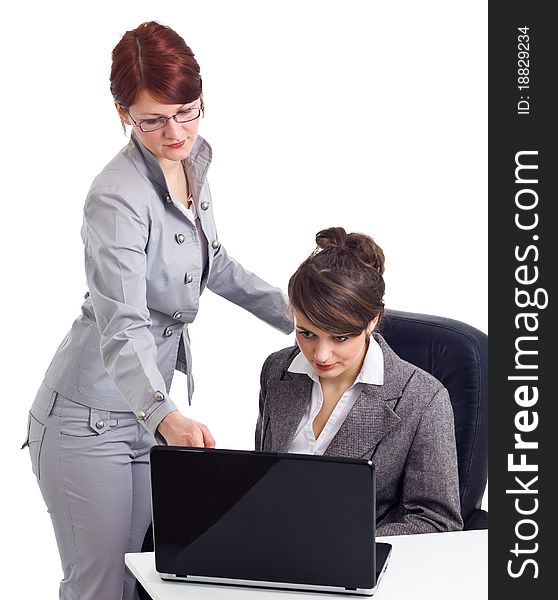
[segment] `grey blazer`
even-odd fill
[[[398,357],[379,334],[373,334],[384,354],[384,385],[365,384],[355,404],[324,454],[329,455],[372,459],[376,470],[377,535],[391,535],[458,530],[463,528],[460,508],[453,412],[447,391],[440,382],[429,374]],[[286,371],[299,350],[296,346],[284,349],[269,356],[262,367],[259,413],[256,430],[256,450],[287,452],[311,396],[313,381],[306,375]]]
[[[133,134],[130,142],[102,171],[94,180],[85,203],[82,236],[85,248],[85,265],[88,287],[81,313],[58,349],[45,377],[46,384],[58,393],[84,405],[105,410],[133,410],[152,435],[165,415],[177,408],[168,395],[175,367],[187,374],[190,397],[193,389],[190,348],[187,327],[197,315],[200,296],[205,287],[244,308],[273,326],[287,333],[294,329],[287,315],[285,295],[245,269],[228,254],[218,240],[213,214],[212,202],[206,176],[211,159],[211,147],[199,136],[184,164],[200,223],[200,230],[182,213],[167,187],[163,173],[153,156]],[[202,266],[203,253],[209,258],[206,268]]]

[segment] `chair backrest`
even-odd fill
[[[454,413],[462,514],[466,529],[483,529],[488,527],[488,514],[479,508],[487,484],[488,462],[488,335],[460,321],[431,315],[391,310],[387,310],[379,330],[393,350],[402,358],[430,373],[446,387],[450,396]]]

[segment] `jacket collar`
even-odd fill
[[[400,417],[393,411],[415,369],[412,365],[400,359],[379,334],[373,334],[383,353],[384,363],[384,385],[365,384],[355,404],[326,451],[326,455],[340,455],[354,457],[366,457],[381,439],[400,424]],[[306,409],[311,395],[313,382],[306,374],[289,372],[285,369],[282,379],[270,382],[268,388],[269,398],[281,398],[282,402],[269,402],[270,424],[274,452],[287,452]],[[288,405],[288,411],[283,410]]]
[[[195,198],[198,198],[206,178],[207,172],[212,159],[212,149],[205,139],[198,135],[196,139],[189,155],[183,162],[188,176],[191,192]],[[132,132],[128,147],[134,159],[135,164],[141,171],[146,173],[147,176],[160,192],[163,200],[167,194],[169,194],[165,178],[162,169],[153,154],[144,146],[136,135]]]

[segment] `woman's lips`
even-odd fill
[[[326,371],[331,369],[336,365],[334,364],[323,364],[315,363],[317,369],[321,370],[322,371]]]
[[[181,140],[183,141],[174,144],[170,144],[166,146],[170,148],[173,149],[181,149],[185,142],[185,140]]]

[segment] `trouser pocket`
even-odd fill
[[[45,431],[46,430],[45,426],[36,419],[31,412],[29,414],[27,440],[23,447],[27,445],[29,449],[33,473],[34,473],[38,480],[40,480],[40,464],[41,452]]]
[[[58,395],[60,401],[59,418],[60,435],[64,436],[75,437],[95,437],[109,432],[118,426],[119,421],[111,416],[111,412],[88,407],[78,404]]]

